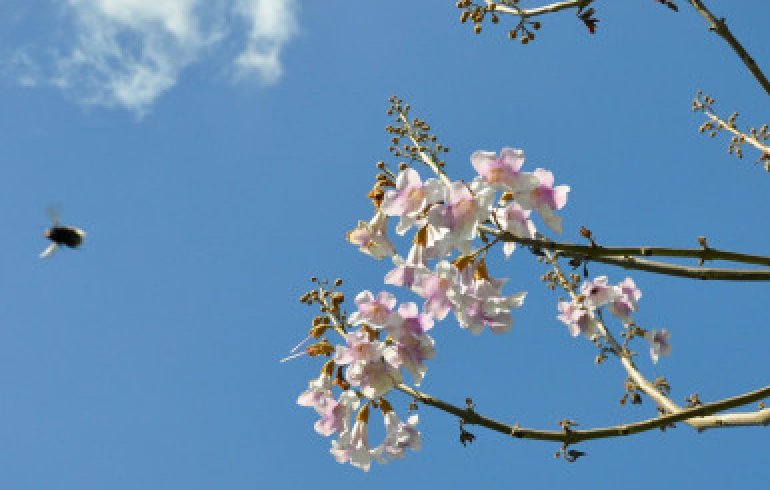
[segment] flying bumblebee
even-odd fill
[[[53,222],[53,226],[48,229],[44,232],[43,236],[52,242],[40,255],[40,258],[45,258],[51,256],[61,244],[70,248],[77,248],[82,245],[84,239],[86,234],[82,229],[73,226],[63,225],[59,223],[58,217],[52,216]]]

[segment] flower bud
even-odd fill
[[[356,420],[364,423],[368,423],[369,413],[370,409],[369,408],[370,403],[366,403],[359,411],[356,417]]]

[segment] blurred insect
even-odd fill
[[[63,225],[59,223],[58,216],[54,213],[50,213],[54,225],[44,232],[44,237],[53,242],[40,254],[40,258],[45,258],[51,256],[60,245],[66,246],[72,248],[77,248],[82,244],[86,234],[82,229],[73,226]]]

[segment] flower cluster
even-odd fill
[[[478,226],[484,223],[495,224],[499,230],[524,238],[535,238],[536,228],[530,217],[535,210],[548,228],[561,233],[561,219],[554,213],[566,205],[569,186],[554,186],[554,177],[550,171],[539,168],[531,172],[523,172],[524,154],[520,149],[503,148],[499,154],[487,151],[475,151],[469,159],[477,175],[471,182],[451,181],[443,174],[423,181],[416,169],[404,167],[394,179],[385,176],[380,180],[391,184],[375,203],[377,213],[369,222],[362,221],[348,235],[348,240],[366,253],[378,259],[391,256],[395,267],[384,276],[387,284],[408,288],[424,299],[423,309],[436,320],[443,320],[452,310],[461,327],[479,335],[486,327],[495,334],[509,331],[513,323],[511,310],[522,305],[526,292],[506,296],[502,291],[505,280],[490,278],[480,249],[473,250],[474,240],[479,237]],[[403,235],[412,228],[416,228],[412,246],[405,258],[396,254],[396,248],[387,236],[387,222],[389,218],[398,218],[395,233]],[[509,241],[502,247],[506,258],[515,250],[515,243]],[[458,255],[454,260],[449,260],[456,251]],[[432,267],[428,261],[436,261]]]
[[[499,230],[527,238],[535,238],[536,228],[530,217],[535,210],[551,230],[561,232],[561,219],[554,213],[566,205],[568,186],[554,186],[553,176],[548,170],[522,171],[525,156],[521,150],[505,148],[499,153],[475,151],[469,160],[478,174],[471,182],[451,181],[444,175],[424,180],[415,169],[403,166],[398,175],[384,174],[377,181],[390,188],[375,195],[376,213],[370,221],[360,221],[356,228],[348,233],[348,241],[376,259],[391,257],[395,267],[385,275],[385,284],[408,288],[424,300],[421,311],[415,302],[399,304],[392,293],[363,291],[355,297],[356,309],[344,322],[349,328],[339,328],[345,345],[324,344],[324,352],[334,356],[297,400],[297,404],[314,408],[320,417],[314,429],[323,436],[337,435],[330,450],[336,460],[368,471],[372,461],[385,462],[389,459],[402,457],[407,449],[419,450],[420,442],[416,414],[403,423],[384,396],[403,381],[405,370],[418,387],[427,372],[426,362],[435,356],[435,341],[428,333],[437,321],[444,320],[452,311],[461,328],[478,335],[486,329],[500,334],[511,329],[513,324],[512,310],[523,304],[526,293],[503,294],[505,280],[490,277],[485,264],[486,248],[473,250],[480,223],[496,224]],[[385,441],[375,448],[369,444],[367,429],[371,406],[378,406],[383,414],[386,432]],[[396,254],[396,248],[388,236],[388,221],[397,217],[395,232],[401,236],[415,228],[413,244],[405,258]],[[506,244],[503,251],[506,257],[514,251],[514,245]],[[332,394],[335,385],[341,388],[339,396]]]
[[[623,281],[615,285],[609,285],[607,276],[599,276],[592,280],[583,283],[578,294],[570,301],[560,301],[557,306],[559,313],[557,318],[566,324],[571,335],[576,337],[582,334],[592,339],[603,336],[603,332],[598,319],[598,313],[604,307],[621,321],[625,327],[636,326],[630,315],[638,310],[638,303],[642,295],[632,278],[628,277]],[[659,356],[670,354],[671,348],[668,341],[670,333],[664,329],[660,331],[645,331],[637,327],[635,331],[643,331],[644,337],[650,344],[650,354],[653,362],[657,363]]]
[[[357,310],[350,315],[347,321],[351,327],[359,327],[343,334],[345,345],[335,345],[332,359],[325,364],[319,377],[309,383],[308,389],[299,396],[297,404],[314,408],[321,418],[315,423],[315,431],[324,436],[339,435],[332,443],[331,453],[339,463],[349,463],[368,472],[372,459],[384,464],[390,458],[401,458],[407,448],[420,449],[420,433],[416,429],[417,415],[410,417],[406,423],[402,422],[384,396],[403,380],[401,369],[410,372],[415,385],[419,385],[427,370],[425,361],[433,358],[435,341],[426,332],[434,326],[434,319],[426,313],[420,313],[415,303],[403,303],[396,309],[396,299],[391,293],[381,292],[375,297],[370,291],[362,291],[355,299]],[[370,407],[375,401],[382,410],[386,431],[385,441],[379,446],[371,447],[368,442],[367,429]],[[364,397],[369,400],[358,412],[352,425],[350,419]],[[338,398],[334,398],[333,389],[334,384],[343,389]],[[388,335],[385,341],[378,340],[381,334]],[[338,374],[334,378],[335,366]]]
[[[388,129],[399,138],[409,135],[418,147],[405,146],[403,151],[415,160],[419,153],[437,176],[424,180],[414,168],[402,164],[397,175],[382,165],[374,188],[370,193],[376,212],[369,221],[361,221],[347,236],[348,241],[375,259],[391,258],[394,267],[385,274],[384,283],[410,290],[422,300],[421,308],[416,302],[398,303],[390,292],[361,291],[355,298],[356,310],[347,316],[340,310],[341,296],[320,290],[304,303],[320,302],[323,315],[315,319],[309,338],[320,338],[328,329],[339,333],[345,344],[333,345],[326,338],[306,350],[311,356],[324,355],[332,357],[296,401],[300,405],[314,408],[320,417],[314,429],[323,436],[336,435],[330,451],[336,460],[369,471],[372,461],[382,462],[405,456],[406,449],[419,450],[421,443],[416,414],[403,423],[385,397],[404,380],[406,373],[418,387],[427,373],[427,362],[436,355],[434,339],[427,333],[452,312],[460,327],[477,335],[487,330],[497,335],[509,331],[513,325],[512,310],[522,306],[527,292],[508,294],[502,291],[507,280],[491,277],[486,264],[488,250],[501,240],[504,257],[508,258],[517,248],[511,237],[529,240],[541,238],[533,221],[533,211],[547,228],[561,234],[563,220],[555,213],[565,207],[570,186],[555,184],[553,173],[540,167],[531,172],[522,170],[525,159],[522,149],[504,148],[498,153],[476,150],[469,159],[477,174],[470,182],[450,180],[443,170],[443,161],[434,159],[436,150],[426,150],[420,145],[431,138],[421,132],[415,133],[402,113],[403,127]],[[631,277],[616,285],[608,285],[606,276],[584,283],[572,301],[558,302],[558,319],[565,323],[573,336],[584,335],[595,340],[606,333],[600,316],[603,308],[619,318],[627,328],[636,327],[630,315],[636,312],[641,294]],[[385,426],[385,440],[376,447],[368,442],[368,425],[371,408],[380,408]],[[667,330],[643,332],[650,343],[653,360],[670,352]],[[400,255],[389,235],[389,220],[397,221],[394,233],[402,236],[413,230],[410,250]],[[423,131],[429,126],[416,119],[411,125]],[[492,243],[485,234],[495,229],[498,236]],[[339,387],[339,396],[334,395],[333,387]]]

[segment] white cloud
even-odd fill
[[[15,76],[16,81],[32,87],[47,81],[68,92],[85,104],[127,108],[142,116],[159,96],[174,86],[185,68],[213,53],[222,40],[238,31],[246,20],[245,47],[232,62],[235,74],[256,73],[265,83],[275,82],[282,73],[280,58],[283,47],[296,32],[294,0],[62,0],[74,33],[67,41],[69,47],[56,53],[52,66],[45,70],[38,68],[43,63],[30,57],[29,52],[19,50],[14,56],[16,65],[21,68]],[[50,74],[46,77],[40,75],[41,70]]]
[[[282,69],[279,59],[283,45],[294,35],[296,30],[293,0],[238,0],[236,7],[236,12],[245,18],[250,25],[247,46],[235,61],[242,74],[251,72],[256,73],[265,81],[269,83],[278,79],[282,73]]]

